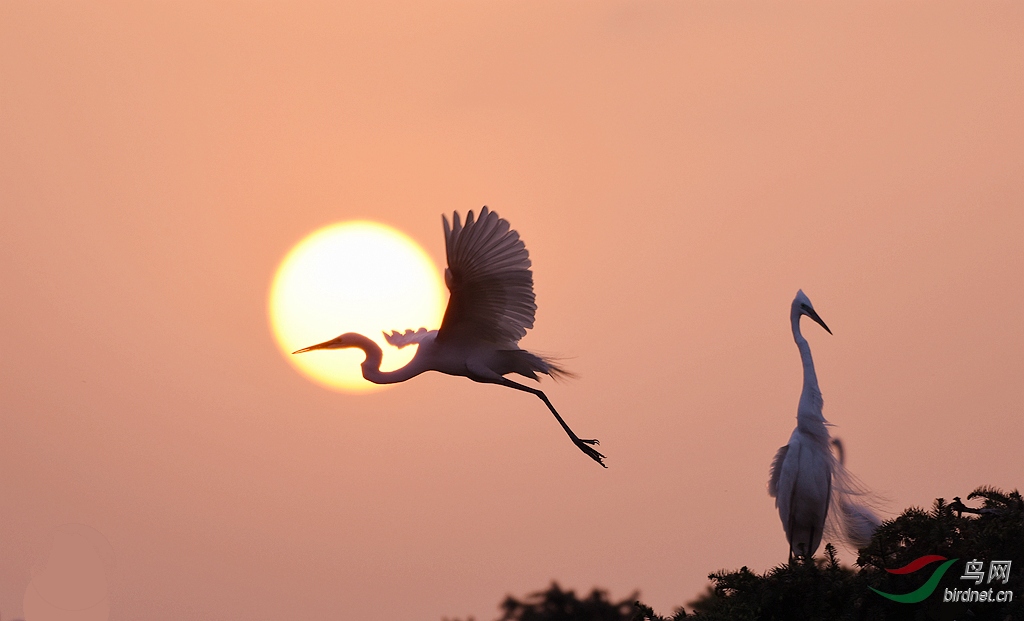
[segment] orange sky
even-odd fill
[[[647,3],[451,2],[336,6],[332,3],[122,3],[105,7],[4,1],[0,6],[0,486],[0,614],[18,617],[32,570],[55,527],[73,521],[105,534],[116,556],[109,583],[110,619],[386,619],[493,618],[502,597],[544,588],[552,578],[572,588],[607,587],[617,599],[639,588],[645,601],[665,613],[703,590],[707,572],[744,565],[759,571],[786,560],[787,544],[765,484],[769,462],[793,429],[802,371],[788,324],[789,302],[802,287],[836,335],[807,329],[833,431],[847,443],[848,466],[896,510],[968,493],[981,484],[1021,487],[1024,389],[1024,8],[1018,3]],[[442,260],[441,213],[490,205],[521,233],[533,258],[539,312],[524,347],[565,356],[578,381],[541,385],[580,436],[601,438],[607,471],[577,451],[534,397],[433,373],[368,397],[330,393],[298,375],[275,349],[266,315],[266,295],[278,261],[306,233],[331,222],[364,217],[398,227]]]

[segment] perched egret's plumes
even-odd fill
[[[800,318],[806,315],[831,334],[830,330],[814,309],[809,298],[800,290],[792,303],[790,320],[794,338],[800,352],[804,371],[803,386],[798,407],[797,424],[787,445],[779,449],[771,465],[768,487],[769,495],[776,498],[776,503],[790,547],[790,557],[810,558],[817,549],[824,535],[858,548],[866,546],[880,522],[865,501],[869,494],[845,468],[842,443],[831,439],[822,413],[823,403],[809,346],[800,329]],[[835,445],[839,458],[831,451]]]
[[[845,467],[845,452],[843,444],[839,438],[833,438],[832,445],[835,449],[835,461],[833,465],[833,497],[825,527],[825,535],[848,544],[857,549],[865,548],[870,542],[872,535],[882,522],[870,507],[875,504],[875,496],[862,485]]]
[[[417,344],[417,353],[410,363],[396,371],[380,371],[383,352],[373,340],[357,333],[346,333],[334,339],[296,351],[300,353],[321,349],[359,348],[367,355],[361,367],[364,379],[379,384],[402,382],[427,371],[467,377],[473,381],[496,384],[533,394],[542,400],[576,446],[588,456],[604,466],[602,454],[593,448],[597,440],[579,438],[567,425],[542,391],[515,382],[503,376],[513,373],[538,381],[538,373],[556,377],[571,375],[552,360],[519,348],[518,342],[534,324],[536,308],[530,259],[524,243],[506,221],[485,206],[475,221],[473,211],[469,212],[464,225],[456,211],[451,225],[443,215],[448,266],[445,272],[445,281],[451,295],[439,330],[417,329],[383,335],[389,344],[398,348]]]

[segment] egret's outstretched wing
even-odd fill
[[[425,328],[421,328],[416,331],[408,329],[403,333],[393,331],[389,334],[385,332],[383,333],[386,340],[389,344],[397,348],[402,348],[409,345],[422,343],[424,341],[434,337],[438,331],[429,331]]]
[[[485,206],[476,220],[471,210],[463,226],[456,211],[450,228],[447,218],[443,217],[446,238],[447,268],[444,277],[451,294],[437,337],[437,341],[481,341],[512,347],[533,327],[536,309],[529,255],[517,232],[510,229],[510,224]]]
[[[789,448],[789,445],[783,445],[777,452],[770,467],[770,476],[768,484],[768,493],[770,497],[777,497],[779,480],[782,470],[782,466]]]

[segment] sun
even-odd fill
[[[416,345],[398,349],[385,343],[382,331],[439,327],[444,312],[444,290],[437,267],[421,247],[408,236],[391,227],[371,221],[348,221],[320,228],[296,244],[279,265],[270,290],[268,308],[271,327],[280,351],[298,371],[320,385],[345,392],[360,393],[381,387],[362,379],[360,365],[364,356],[360,350],[323,350],[292,356],[292,351],[333,338],[345,332],[358,332],[376,341],[384,350],[382,370],[392,370],[406,364],[415,355]]]

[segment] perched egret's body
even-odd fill
[[[866,545],[878,521],[871,511],[855,502],[854,497],[863,493],[845,467],[832,453],[832,441],[822,413],[823,403],[808,342],[800,331],[800,317],[806,315],[832,334],[813,308],[810,301],[802,291],[798,291],[791,308],[791,322],[794,339],[799,349],[803,366],[803,387],[798,407],[797,424],[787,445],[780,448],[772,462],[768,487],[769,495],[776,498],[776,503],[790,547],[790,556],[810,558],[817,549],[826,529],[838,538],[858,547]]]
[[[509,223],[484,207],[476,221],[471,210],[463,227],[458,212],[454,214],[452,227],[443,216],[448,266],[445,272],[445,280],[451,294],[440,329],[385,333],[388,343],[399,348],[412,344],[418,345],[417,353],[407,365],[394,371],[380,371],[383,351],[373,340],[357,333],[346,333],[334,339],[296,351],[300,353],[320,349],[359,348],[367,355],[361,366],[363,377],[372,383],[385,384],[401,382],[427,371],[467,377],[477,382],[497,384],[534,394],[542,400],[574,443],[587,455],[602,465],[604,456],[592,447],[598,440],[581,439],[569,428],[542,391],[515,382],[504,377],[512,372],[538,381],[538,372],[554,377],[568,374],[552,361],[519,348],[518,342],[533,325],[536,309],[529,255],[517,232],[510,229]]]

